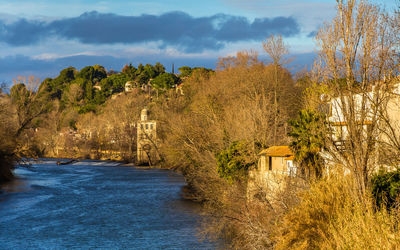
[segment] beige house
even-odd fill
[[[265,196],[272,201],[273,201],[276,194],[284,191],[285,185],[285,180],[287,176],[296,176],[297,171],[297,166],[294,161],[294,155],[288,146],[273,146],[259,152],[259,159],[257,169],[252,169],[249,173],[249,178],[247,192],[248,199],[252,199],[254,196],[259,194],[262,189]]]
[[[276,173],[292,176],[295,176],[297,172],[297,167],[294,163],[294,155],[288,146],[273,146],[264,150],[259,153],[258,171],[262,173],[269,171]]]

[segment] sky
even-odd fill
[[[336,13],[334,0],[176,0],[4,0],[0,0],[0,82],[10,83],[18,76],[33,75],[42,79],[57,76],[62,69],[71,66],[80,69],[89,65],[99,64],[110,70],[119,71],[125,64],[130,63],[134,65],[161,62],[170,72],[173,64],[178,68],[183,66],[215,68],[218,58],[235,55],[237,51],[250,50],[258,51],[261,58],[266,58],[262,48],[262,41],[272,34],[281,35],[288,46],[290,53],[295,59],[292,64],[293,68],[299,69],[311,65],[315,52],[313,35],[323,23],[333,18]],[[390,11],[396,7],[396,0],[372,0]]]

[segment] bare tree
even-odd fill
[[[358,190],[361,195],[365,194],[369,184],[370,175],[377,169],[377,149],[379,145],[381,112],[384,103],[388,103],[388,91],[395,80],[398,65],[395,56],[395,45],[394,32],[388,21],[388,16],[376,6],[370,4],[366,1],[346,0],[337,0],[337,16],[329,23],[320,29],[316,38],[319,49],[319,62],[314,69],[316,81],[327,87],[327,93],[331,98],[331,112],[328,122],[330,131],[327,135],[327,148],[326,155],[333,165],[340,165],[351,171],[357,184]]]
[[[280,35],[276,37],[272,34],[267,40],[263,42],[263,47],[266,52],[270,57],[272,59],[272,63],[274,70],[273,80],[274,86],[273,92],[274,94],[273,104],[274,108],[274,121],[273,138],[273,142],[276,146],[277,138],[278,123],[279,117],[278,119],[279,114],[278,99],[279,85],[281,84],[282,78],[280,78],[281,74],[278,73],[279,69],[290,61],[284,58],[288,53],[288,48],[286,44],[284,44],[282,37]]]

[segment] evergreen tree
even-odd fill
[[[294,153],[296,162],[300,164],[301,169],[306,175],[310,176],[312,174],[319,178],[322,174],[322,160],[320,153],[324,146],[324,135],[325,131],[324,126],[324,116],[310,110],[301,110],[297,119],[289,121],[289,125],[291,126],[291,132],[288,134],[293,138],[290,146]]]

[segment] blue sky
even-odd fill
[[[73,66],[79,69],[87,65],[100,64],[109,69],[120,70],[124,64],[153,63],[160,61],[169,70],[173,62],[177,68],[184,65],[193,66],[202,66],[214,68],[218,58],[233,55],[238,51],[251,49],[259,51],[261,55],[265,54],[262,50],[262,41],[271,34],[282,34],[290,48],[291,55],[295,55],[294,67],[299,68],[311,63],[314,50],[312,34],[323,22],[332,18],[335,13],[335,0],[329,0],[179,0],[71,0],[67,1],[51,0],[0,0],[0,81],[10,82],[19,75],[34,75],[42,79],[56,76],[64,67]],[[388,9],[394,9],[397,1],[375,0],[374,2],[383,5]]]

